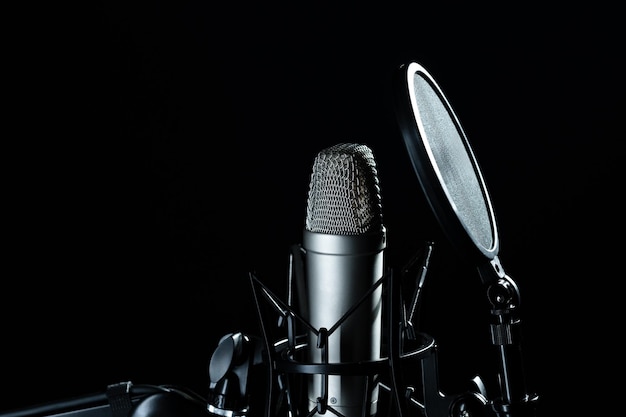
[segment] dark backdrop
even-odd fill
[[[260,335],[248,274],[252,271],[279,291],[286,284],[288,246],[301,241],[311,165],[318,150],[343,141],[368,143],[376,156],[388,237],[387,264],[398,269],[429,239],[436,244],[422,305],[420,326],[439,341],[442,389],[451,393],[494,364],[495,358],[485,353],[488,342],[485,296],[478,277],[445,242],[421,192],[387,100],[390,76],[400,64],[417,60],[438,80],[470,139],[491,194],[500,229],[502,264],[521,287],[528,384],[543,397],[543,416],[615,409],[610,394],[617,362],[612,354],[620,328],[614,327],[622,298],[618,285],[622,273],[619,232],[622,146],[622,29],[613,22],[617,12],[595,3],[593,7],[547,7],[542,3],[492,7],[464,5],[340,6],[279,7],[264,5],[215,6],[205,1],[161,2],[35,7],[6,12],[11,28],[5,57],[7,100],[4,162],[5,239],[0,407],[4,410],[103,391],[108,384],[129,380],[138,383],[181,385],[206,394],[208,360],[220,337],[235,330]]]

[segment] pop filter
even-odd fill
[[[499,244],[498,230],[490,198],[480,168],[461,125],[452,108],[438,84],[425,68],[414,62],[400,66],[394,75],[395,111],[402,137],[422,189],[429,204],[444,233],[453,245],[476,266],[487,291],[487,297],[491,305],[492,322],[490,326],[491,342],[496,349],[499,367],[496,383],[498,389],[495,395],[493,390],[488,394],[484,388],[479,391],[489,400],[489,407],[498,416],[534,416],[537,394],[527,394],[520,343],[519,290],[514,280],[505,273],[498,258]]]
[[[460,123],[447,99],[433,77],[419,64],[414,62],[401,66],[394,78],[395,105],[396,114],[403,139],[414,169],[430,206],[447,237],[462,253],[468,255],[476,261],[492,260],[497,257],[499,246],[498,232],[495,218],[488,192],[475,156]]]

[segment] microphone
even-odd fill
[[[316,374],[307,376],[309,409],[317,407],[318,413],[323,414],[327,407],[347,417],[360,417],[376,414],[378,398],[378,375],[362,372],[370,361],[381,360],[382,314],[382,287],[375,285],[384,275],[384,250],[386,246],[386,230],[382,221],[382,207],[376,163],[371,149],[364,144],[340,143],[319,152],[315,158],[311,175],[302,245],[303,274],[299,283],[298,300],[303,318],[319,331],[319,336],[310,330],[307,334],[308,348],[308,360],[313,363],[342,364],[356,364],[356,371],[338,375]]]

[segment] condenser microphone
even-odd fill
[[[379,360],[381,356],[382,288],[376,284],[384,275],[384,250],[386,246],[386,230],[383,224],[381,199],[376,164],[371,149],[364,144],[340,143],[319,152],[315,158],[311,175],[302,245],[304,270],[303,279],[303,291],[298,291],[303,317],[320,333],[308,332],[308,360],[313,363],[356,364]],[[318,408],[318,413],[324,414],[326,405],[347,417],[360,417],[376,414],[378,397],[377,376],[356,373],[347,375],[308,375],[308,393],[309,409]],[[324,406],[320,412],[321,401]]]

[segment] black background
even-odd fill
[[[388,237],[387,264],[398,268],[429,239],[437,243],[421,309],[421,327],[439,343],[442,390],[460,390],[475,373],[489,372],[496,358],[489,354],[485,295],[475,270],[463,262],[444,240],[416,180],[387,98],[391,73],[401,64],[417,60],[436,78],[461,121],[483,171],[499,221],[502,265],[521,287],[528,384],[543,397],[540,415],[606,414],[617,409],[614,395],[621,307],[621,191],[623,76],[623,32],[615,21],[617,11],[596,3],[579,8],[526,4],[494,7],[446,4],[301,6],[235,5],[228,7],[200,1],[34,6],[6,11],[10,26],[5,55],[6,119],[4,164],[5,239],[1,326],[2,342],[0,409],[5,410],[102,391],[112,382],[176,384],[206,393],[208,360],[220,337],[235,330],[260,335],[248,274],[252,271],[278,291],[286,285],[288,246],[301,240],[311,164],[318,150],[340,142],[362,142],[371,146],[377,161]]]

